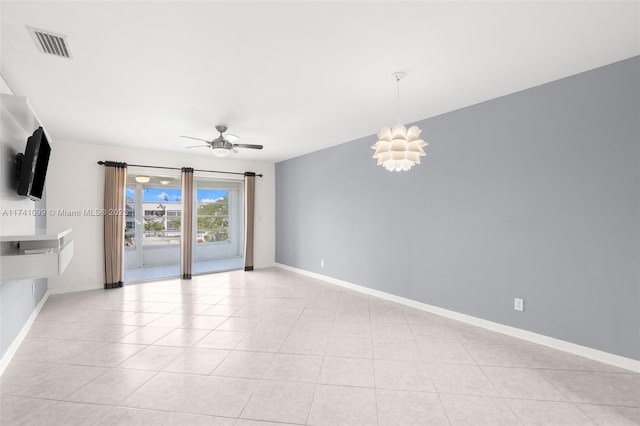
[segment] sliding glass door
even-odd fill
[[[127,179],[126,198],[125,255],[125,277],[130,281],[136,281],[179,276],[181,234],[180,229],[182,213],[182,197],[179,177],[155,176],[130,174]]]
[[[217,270],[240,269],[243,264],[244,236],[243,211],[243,186],[241,181],[196,178],[195,183],[196,199],[196,205],[194,209],[195,238],[194,245],[194,273],[201,273]]]
[[[179,176],[143,175],[131,170],[127,180],[126,196],[125,256],[125,282],[132,282],[180,276],[180,262],[182,237],[181,228],[183,217],[181,180]],[[194,233],[192,244],[193,254],[192,274],[198,274],[243,268],[244,260],[244,238],[243,181],[195,177],[194,182],[194,211],[193,215]]]

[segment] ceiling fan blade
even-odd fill
[[[233,144],[233,147],[236,148],[240,148],[259,149],[263,149],[263,145],[247,144]]]
[[[231,143],[235,142],[240,139],[240,137],[234,134],[228,133],[224,135],[224,137],[227,141]]]
[[[208,145],[200,145],[196,146],[192,146],[186,147],[187,149],[191,148],[206,147],[211,147]]]
[[[207,140],[194,137],[186,136],[182,135],[179,137],[186,138],[196,140],[197,140],[209,143],[210,141]]]

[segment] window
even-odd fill
[[[181,180],[178,174],[166,179],[159,175],[151,175],[149,182],[141,183],[136,181],[137,171],[129,170],[126,187],[126,204],[125,267],[130,269],[148,266],[165,265],[176,265],[180,263],[181,246],[183,242],[182,229],[183,221]],[[219,179],[205,176],[194,179],[194,201],[192,213],[193,226],[192,241],[194,250],[193,262],[205,262],[242,257],[243,247],[244,224],[242,220],[243,181],[239,179]],[[200,266],[199,272],[207,272],[207,266]],[[144,174],[148,174],[149,170],[143,170]]]
[[[180,231],[181,223],[181,211],[177,210],[169,210],[166,212],[167,218],[167,230],[174,231]]]
[[[197,196],[198,203],[196,212],[197,218],[197,237],[196,241],[200,244],[216,242],[225,242],[229,241],[229,195],[228,191],[220,190],[211,190],[197,189]],[[213,193],[214,198],[210,198]]]
[[[238,180],[207,178],[203,176],[195,180],[195,198],[193,218],[194,224],[194,260],[203,262],[219,259],[228,259],[242,256],[244,248],[242,244],[243,240],[244,225],[242,219],[243,182]]]
[[[145,169],[141,172],[132,168],[128,170],[126,186],[126,214],[125,249],[124,253],[125,269],[130,269],[148,266],[175,265],[180,263],[181,228],[180,223],[182,212],[182,197],[181,184],[178,172],[170,176],[163,174],[149,174],[149,170]],[[135,178],[139,175],[149,176],[149,182],[138,182]],[[167,273],[173,274],[167,268]]]
[[[125,247],[135,247],[136,224],[135,205],[135,186],[126,186],[125,213],[126,211],[125,220]]]
[[[143,200],[144,246],[180,245],[180,229],[182,208],[181,203],[181,189],[174,187],[158,186],[151,183],[142,185],[143,195]]]

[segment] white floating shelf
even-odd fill
[[[39,230],[32,234],[4,235],[0,235],[0,242],[18,242],[41,241],[53,241],[62,239],[66,236],[71,233],[72,229],[67,229],[57,233],[48,233],[44,230]]]
[[[34,234],[14,235],[8,235],[0,236],[0,243],[2,243],[2,254],[0,258],[0,280],[15,280],[51,277],[61,275],[67,267],[73,256],[73,242],[69,237],[71,229],[56,233],[38,232]]]

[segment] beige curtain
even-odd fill
[[[244,179],[245,186],[244,190],[245,196],[245,220],[246,228],[245,249],[244,264],[245,262],[244,271],[252,271],[254,268],[254,219],[255,197],[255,180],[256,174],[252,172],[245,172]]]
[[[194,203],[193,168],[184,167],[182,170],[182,222],[181,261],[181,274],[183,279],[192,279],[193,237],[193,207]]]
[[[108,161],[104,163],[105,169],[104,206],[105,211],[104,218],[104,243],[105,289],[123,287],[124,271],[124,228],[125,216],[122,214],[111,214],[125,211],[125,196],[127,167],[127,163],[121,163]]]

